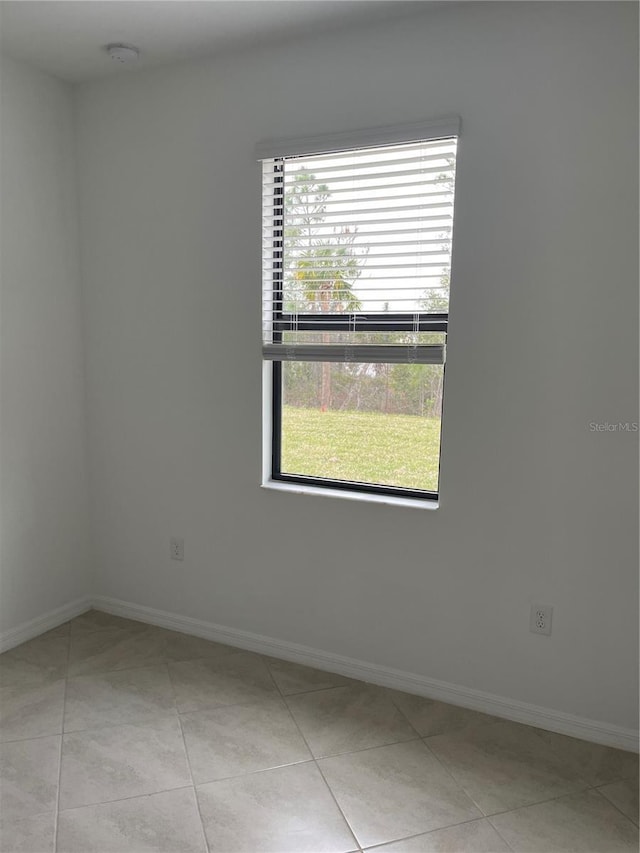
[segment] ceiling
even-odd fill
[[[230,49],[246,47],[275,40],[414,14],[440,4],[425,0],[0,0],[0,47],[10,55],[69,82],[78,82],[117,73],[130,73],[133,69],[112,61],[103,49],[107,43],[120,42],[133,44],[141,50],[137,69],[214,55]]]

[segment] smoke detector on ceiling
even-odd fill
[[[115,62],[125,64],[131,64],[137,62],[139,55],[139,50],[135,46],[123,44],[108,44],[105,48],[111,59]]]

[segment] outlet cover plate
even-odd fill
[[[170,542],[170,555],[172,560],[183,561],[184,559],[184,539],[179,537],[171,537]]]
[[[530,632],[546,635],[551,635],[552,623],[553,607],[549,605],[535,604],[531,606],[530,617]]]

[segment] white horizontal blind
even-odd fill
[[[443,363],[445,323],[434,333],[424,321],[427,314],[447,315],[448,305],[457,135],[440,136],[442,124],[431,131],[436,137],[389,145],[263,159],[263,356],[272,360],[355,361]]]

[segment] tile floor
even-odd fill
[[[499,853],[503,851],[602,853],[638,850],[638,756],[378,687],[93,611],[0,656],[0,850],[4,853],[77,853],[159,851],[166,853],[348,853],[376,848],[381,853]]]

